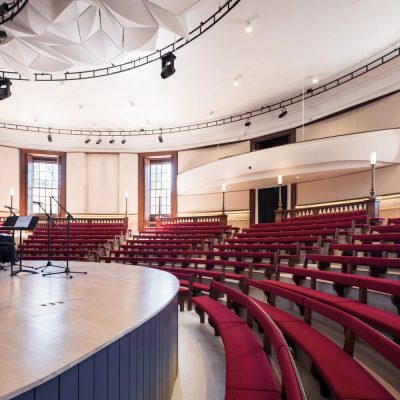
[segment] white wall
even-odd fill
[[[216,146],[200,149],[181,151],[178,152],[178,173],[180,173],[190,169],[216,160],[234,155],[245,153],[250,151],[250,141],[242,141],[244,142],[235,143],[226,145]]]
[[[67,201],[66,208],[72,213],[78,213],[83,214],[87,213],[86,202],[86,157],[85,153],[68,153],[66,163],[66,203]]]
[[[128,206],[128,214],[137,214],[138,210],[138,197],[137,193],[138,179],[138,158],[137,154],[126,153],[122,154],[103,154],[67,153],[67,206],[72,213],[83,214],[125,214],[125,191],[129,191]]]
[[[6,205],[10,205],[10,189],[14,187],[15,195],[13,201],[13,206],[19,210],[19,188],[20,184],[19,171],[19,150],[17,149],[6,147],[0,147],[0,210],[1,214],[7,215],[10,213],[2,206]]]
[[[305,140],[311,139],[378,129],[387,129],[400,126],[400,92],[385,98],[342,114],[305,127]],[[297,204],[301,205],[368,197],[371,184],[370,172],[351,174],[299,184],[297,186]],[[378,195],[400,193],[400,165],[395,165],[382,168],[378,168],[376,172],[376,191]],[[302,128],[296,130],[297,139],[302,140]]]
[[[128,205],[128,214],[138,214],[138,154],[130,154],[120,153],[119,156],[119,213],[125,213],[125,196],[124,194],[126,190],[129,192]]]
[[[250,140],[237,143],[178,152],[178,174],[201,165],[227,157],[249,152],[250,150]],[[178,196],[178,215],[202,213],[206,214],[215,213],[220,213],[222,210],[222,192],[217,193],[210,193]],[[226,192],[225,197],[225,211],[249,211],[249,190],[242,191]]]

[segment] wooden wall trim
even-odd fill
[[[67,153],[63,152],[58,152],[46,151],[30,149],[20,149],[19,158],[20,156],[20,180],[19,184],[20,186],[19,190],[20,196],[20,215],[27,215],[27,188],[28,184],[27,180],[28,176],[27,177],[28,158],[33,155],[44,156],[49,155],[57,157],[59,161],[60,165],[60,202],[65,208],[66,202],[66,165]],[[60,210],[59,214],[60,218],[65,216],[65,212],[62,210]]]
[[[166,151],[162,152],[138,153],[138,227],[139,231],[143,230],[145,225],[145,208],[146,210],[145,197],[146,194],[145,189],[145,160],[149,158],[156,157],[170,157],[172,165],[172,169],[171,208],[171,217],[177,217],[177,184],[178,162],[178,151]]]

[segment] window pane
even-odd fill
[[[53,214],[58,212],[57,207],[54,201],[50,202],[50,197],[54,196],[55,199],[59,200],[59,169],[58,162],[56,158],[53,159],[34,157],[28,166],[28,213],[40,214],[44,211],[37,205],[32,202],[37,201],[41,202],[44,208],[49,212],[51,207]]]
[[[162,215],[170,215],[171,213],[171,162],[157,161],[152,161],[150,167],[150,211],[152,215],[158,215],[160,211]]]

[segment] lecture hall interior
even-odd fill
[[[400,400],[400,0],[0,0],[0,400]]]

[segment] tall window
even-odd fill
[[[150,165],[150,213],[151,217],[157,216],[159,214],[166,216],[171,215],[171,207],[172,171],[172,165],[170,160],[162,161],[151,160]]]
[[[28,214],[43,214],[43,210],[36,204],[33,202],[40,202],[48,213],[58,214],[58,206],[54,201],[49,198],[52,196],[60,202],[60,168],[57,156],[53,158],[38,157],[32,156],[28,162],[28,175],[27,179],[28,187]]]

